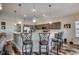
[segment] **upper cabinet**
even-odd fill
[[[53,23],[50,25],[50,29],[61,29],[61,22],[57,22]]]
[[[54,22],[56,23],[48,24],[44,24],[36,25],[35,28],[39,30],[44,28],[49,29],[61,29],[61,22]]]

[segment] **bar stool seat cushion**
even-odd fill
[[[40,45],[48,45],[48,41],[44,40],[42,40],[41,42],[40,40]]]
[[[31,44],[32,44],[32,40],[25,40],[23,43],[24,45]]]

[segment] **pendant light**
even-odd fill
[[[52,15],[52,10],[51,9],[52,5],[50,3],[49,5],[49,11],[50,9],[49,13],[50,15],[49,19],[51,19]],[[52,22],[50,21],[47,23],[52,24]]]
[[[32,9],[33,14],[33,18],[32,22],[35,23],[36,23],[37,19],[36,21],[36,14],[35,16],[36,12],[36,7],[34,3],[33,6],[33,11]]]
[[[15,27],[17,25],[16,22],[16,10],[12,11],[14,12],[15,18],[15,25],[14,23]]]
[[[19,3],[18,5],[20,12],[20,14],[22,14],[21,11],[22,12],[21,8],[22,6],[23,5]],[[22,20],[21,20],[17,22],[19,23],[17,24],[22,24]]]
[[[20,27],[20,31],[18,32],[23,32],[23,24],[21,18],[18,22],[18,23]],[[18,4],[20,15],[18,16],[22,16],[22,4],[20,3]]]
[[[52,5],[50,3],[49,6],[49,13],[50,15],[48,25],[49,23],[49,29],[51,29],[51,26],[52,22],[50,21],[52,16],[52,11],[51,13],[52,10],[51,9]]]

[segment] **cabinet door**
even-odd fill
[[[57,23],[52,23],[51,25],[51,29],[61,29],[61,22],[55,22]]]
[[[38,30],[44,28],[42,27],[46,27],[48,29],[61,29],[61,22],[56,22],[49,25],[50,24],[44,24],[36,25],[35,28],[38,29]]]

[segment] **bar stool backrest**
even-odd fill
[[[40,41],[44,40],[49,41],[49,39],[50,33],[39,33],[39,35]]]
[[[58,35],[59,33],[59,39],[62,39],[63,35],[63,32],[59,32]]]
[[[63,32],[57,32],[59,33],[55,33],[55,38],[60,39],[62,39],[63,35]]]
[[[31,40],[32,36],[32,33],[21,33],[21,37],[23,41],[27,40]]]

